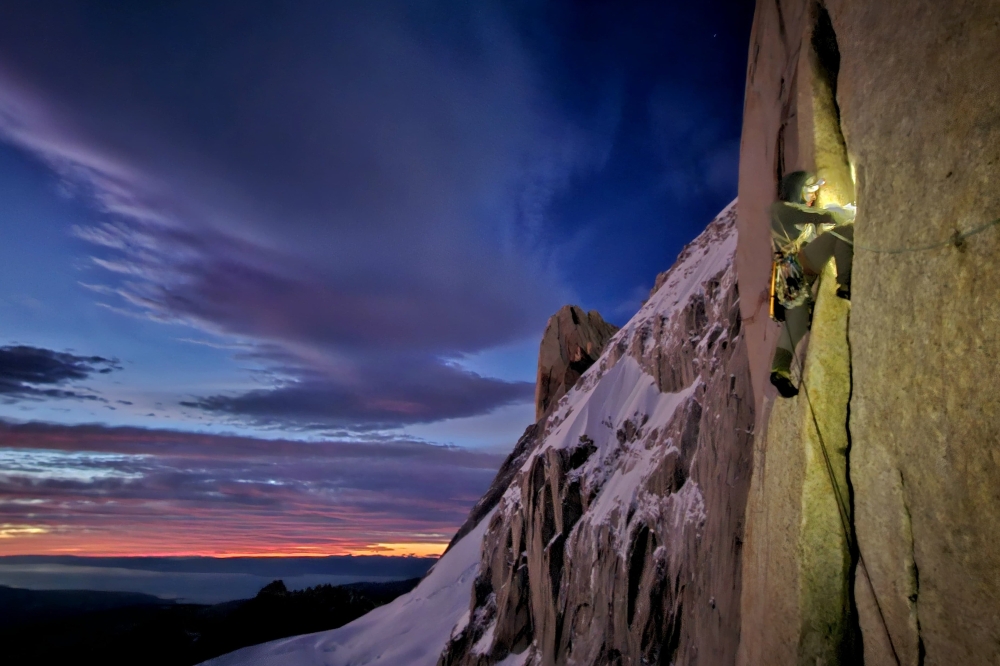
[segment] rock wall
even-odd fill
[[[990,0],[826,0],[759,0],[750,47],[740,177],[738,269],[747,342],[757,416],[753,485],[748,502],[740,663],[831,663],[864,661],[871,664],[999,663],[1000,647],[1000,457],[993,452],[1000,433],[1000,397],[983,386],[1000,372],[1000,283],[993,258],[1000,255],[1000,226],[954,244],[947,239],[1000,217],[1000,65],[1000,5]],[[766,317],[769,244],[767,209],[782,174],[800,168],[816,170],[831,182],[830,199],[858,201],[853,298],[849,306],[829,297],[831,270],[822,278],[811,339],[802,344],[806,384],[815,392],[812,409],[798,399],[776,403],[766,377],[778,330]],[[847,530],[834,522],[834,485],[847,490]],[[817,464],[818,431],[831,452],[832,473]]]
[[[548,415],[558,400],[574,386],[580,377],[600,356],[609,340],[619,328],[605,321],[597,311],[584,312],[579,306],[566,305],[549,318],[540,345],[535,397],[536,409],[536,421]]]
[[[457,626],[439,664],[496,664],[515,654],[520,664],[734,663],[739,637],[743,508],[748,488],[753,415],[749,375],[732,254],[735,249],[735,206],[731,206],[683,253],[644,308],[612,339],[600,360],[557,405],[490,521],[468,614]]]
[[[771,252],[769,209],[783,174],[800,169],[815,172],[828,183],[820,192],[818,204],[854,202],[854,188],[836,100],[840,65],[839,43],[828,10],[816,2],[758,2],[751,42],[740,173],[740,247],[738,251],[741,289],[758,296],[743,302],[757,414],[753,481],[748,502],[740,664],[856,663],[861,656],[853,588],[855,557],[852,511],[848,478],[848,405],[851,393],[851,364],[847,333],[850,304],[835,297],[835,273],[831,263],[817,282],[811,332],[799,346],[795,370],[801,393],[794,399],[778,399],[768,380],[771,359],[780,329],[768,317],[766,304]]]
[[[1000,394],[988,388],[1000,373],[1000,232],[996,227],[956,245],[896,255],[859,249],[856,256],[854,309],[850,332],[855,387],[851,405],[851,479],[855,489],[857,538],[902,663],[1000,663],[1000,520]],[[857,243],[876,249],[911,248],[934,244],[1000,216],[1000,6],[992,0],[957,0],[946,3],[912,0],[908,2],[840,2],[830,8],[844,47],[839,96],[845,137],[857,169],[859,202]],[[867,659],[872,663],[885,663],[892,655],[869,589],[858,580],[857,593]]]

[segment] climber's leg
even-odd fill
[[[841,225],[828,232],[824,233],[803,247],[801,253],[804,269],[813,274],[820,274],[828,261],[832,258],[835,260],[837,270],[838,296],[849,297],[853,255],[853,247],[849,241],[853,241],[853,225]]]
[[[837,239],[828,233],[824,233],[803,246],[799,256],[804,269],[810,274],[815,275],[821,274],[828,261],[834,256],[834,249]]]
[[[805,304],[785,311],[785,321],[782,327],[777,347],[772,364],[770,379],[783,397],[791,397],[797,394],[799,390],[792,384],[791,375],[792,363],[797,345],[808,329],[809,321],[809,305]]]

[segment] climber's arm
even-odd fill
[[[777,249],[786,248],[799,239],[805,230],[809,229],[809,225],[816,225],[816,229],[823,228],[819,225],[832,226],[836,219],[829,211],[778,201],[771,205],[772,236]]]

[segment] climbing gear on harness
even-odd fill
[[[788,254],[776,253],[774,262],[773,273],[775,273],[775,292],[777,300],[785,309],[791,309],[802,305],[808,301],[810,297],[809,283],[806,279],[802,266],[795,254]]]
[[[784,308],[777,300],[776,287],[777,281],[778,265],[776,261],[772,261],[772,269],[769,290],[769,315],[772,320],[779,323],[785,321]]]

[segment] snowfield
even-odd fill
[[[456,623],[469,608],[472,584],[478,570],[481,543],[492,512],[437,562],[429,573],[414,590],[338,629],[284,639],[249,647],[203,662],[204,666],[364,666],[370,664],[401,666],[434,666]]]

